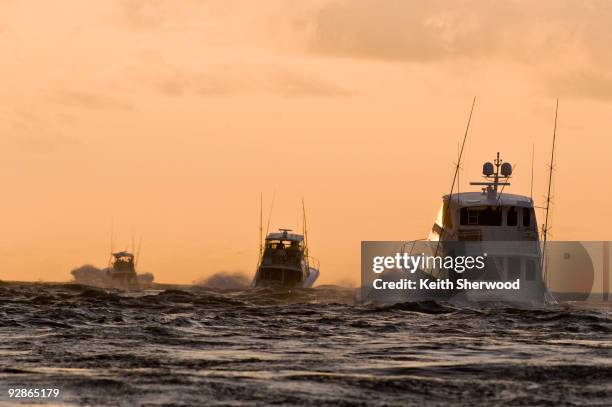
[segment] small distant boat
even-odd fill
[[[100,269],[90,264],[86,264],[71,271],[75,283],[104,288],[111,288],[123,290],[137,290],[149,288],[153,285],[154,275],[150,273],[144,273],[138,274],[136,271],[138,264],[140,249],[140,244],[135,254],[126,250],[116,252],[112,250],[113,245],[111,236],[111,245],[110,256],[107,267]]]
[[[266,236],[265,244],[252,285],[254,287],[311,288],[319,275],[318,267],[311,266],[307,248],[304,236],[296,233],[290,233],[292,229],[279,229],[279,232],[270,233]]]

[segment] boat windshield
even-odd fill
[[[267,265],[275,264],[278,265],[285,265],[293,267],[299,267],[304,255],[304,249],[301,241],[288,240],[267,240],[265,249],[262,260],[262,264]]]
[[[492,226],[502,226],[502,206],[477,206],[475,207],[465,207],[460,209],[460,224],[463,225]]]
[[[494,226],[527,227],[531,227],[532,208],[527,207],[507,206],[476,206],[474,207],[464,207],[460,209],[459,222],[461,226]]]
[[[266,249],[279,250],[285,249],[290,250],[292,249],[297,250],[301,250],[302,246],[301,242],[292,240],[266,240]]]

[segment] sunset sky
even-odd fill
[[[188,283],[219,271],[241,271],[251,276],[257,264],[260,192],[264,194],[264,213],[276,193],[270,228],[296,227],[301,217],[300,198],[305,197],[311,253],[321,261],[321,283],[358,282],[360,240],[407,240],[426,237],[451,179],[472,98],[477,99],[460,178],[462,191],[479,178],[482,162],[492,160],[497,151],[517,167],[509,192],[529,194],[532,145],[535,149],[534,200],[543,204],[553,127],[555,99],[559,96],[558,149],[551,234],[555,240],[610,240],[612,97],[612,3],[608,1],[418,1],[406,0],[234,1],[156,0],[42,1],[0,0],[0,97],[0,162],[4,194],[1,201],[0,280],[68,281],[71,269],[87,263],[106,267],[112,227],[115,249],[129,248],[132,236],[143,239],[139,272],[151,271],[159,282]]]

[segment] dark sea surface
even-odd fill
[[[125,293],[67,284],[0,284],[0,405],[44,404],[67,405],[305,405],[328,406],[357,405],[612,405],[612,317],[609,303],[569,303],[537,309],[521,309],[495,306],[462,308],[435,302],[407,303],[390,306],[361,306],[353,304],[353,290],[335,287],[279,292],[260,290],[221,292],[201,288]],[[7,397],[10,388],[59,388],[59,398],[18,400]]]

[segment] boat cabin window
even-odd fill
[[[508,226],[517,226],[518,222],[518,213],[514,206],[510,206],[507,211],[506,220],[507,227]]]
[[[480,206],[476,207],[465,207],[460,209],[460,224],[463,225],[486,226],[501,226],[502,222],[502,211],[500,206]]]
[[[296,241],[284,240],[269,240],[267,241],[266,242],[266,248],[273,249],[273,250],[286,249],[297,249],[301,247],[300,242]]]
[[[522,213],[523,211],[523,225],[524,227],[528,227],[531,226],[531,212],[529,208],[523,208]]]

